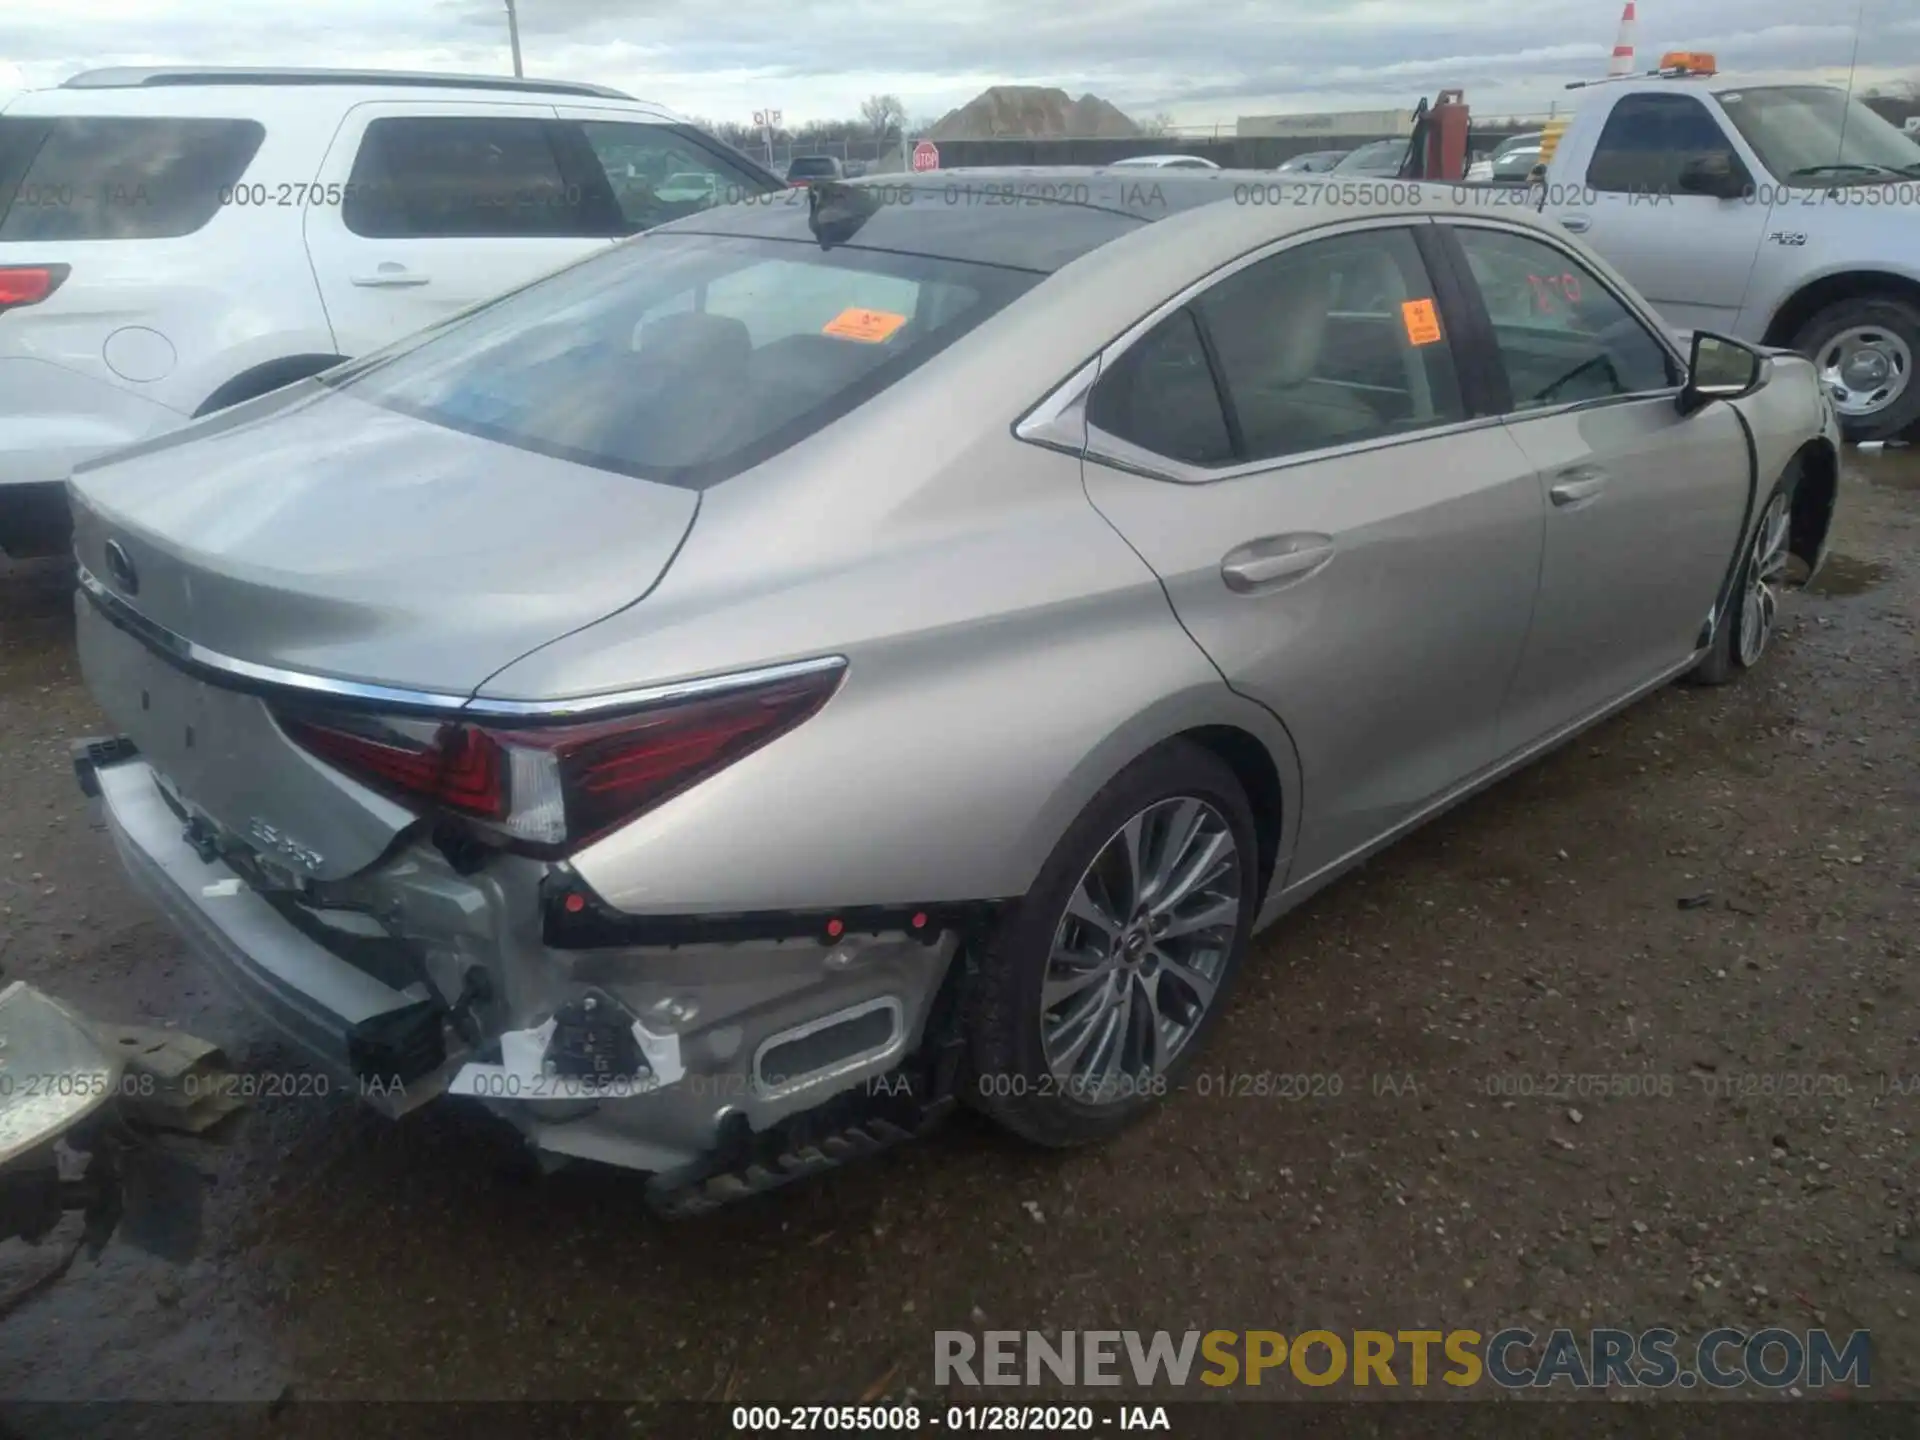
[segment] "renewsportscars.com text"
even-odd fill
[[[1241,1386],[1475,1387],[1528,1388],[1734,1388],[1748,1383],[1776,1389],[1847,1384],[1863,1389],[1871,1384],[1871,1337],[1866,1330],[1837,1337],[1822,1329],[1716,1329],[1688,1342],[1669,1329],[1532,1330],[1513,1326],[1487,1334],[1477,1330],[1309,1330],[1290,1336],[1278,1331],[1064,1331],[1053,1337],[1036,1331],[934,1332],[934,1384],[944,1386]]]

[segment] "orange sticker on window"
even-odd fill
[[[867,343],[880,343],[886,340],[907,323],[907,317],[896,313],[853,307],[844,310],[825,325],[822,333]]]
[[[1430,299],[1418,299],[1402,302],[1403,321],[1409,342],[1416,347],[1438,342],[1443,336],[1434,301]]]

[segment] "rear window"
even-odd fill
[[[832,157],[802,157],[791,160],[787,173],[789,179],[807,178],[836,177],[838,173],[836,162]]]
[[[366,401],[508,445],[643,478],[697,488],[722,480],[802,440],[911,371],[1042,278],[1029,272],[845,247],[658,232],[579,264],[340,373],[331,382]]]
[[[214,217],[227,190],[242,176],[265,136],[257,121],[224,119],[0,117],[0,241],[61,241],[157,239],[191,235]]]
[[[368,238],[483,238],[591,236],[612,233],[604,218],[591,216],[585,187],[565,177],[555,145],[555,123],[544,119],[484,116],[424,116],[375,119],[368,125],[349,180],[342,218],[350,232]]]

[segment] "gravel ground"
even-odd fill
[[[1429,827],[1298,911],[1259,941],[1199,1078],[1141,1128],[1097,1152],[1035,1154],[966,1119],[927,1143],[695,1222],[667,1226],[642,1212],[631,1178],[609,1172],[533,1173],[504,1129],[452,1103],[392,1124],[334,1101],[262,1104],[217,1157],[202,1259],[175,1267],[114,1244],[0,1319],[0,1398],[716,1398],[815,1401],[930,1391],[935,1328],[1472,1328],[1778,1324],[1873,1332],[1875,1394],[1920,1400],[1919,989],[1909,970],[1919,932],[1920,463],[1901,454],[1850,460],[1830,567],[1813,591],[1789,598],[1784,631],[1762,671],[1723,691],[1670,688]],[[105,1018],[181,1025],[224,1042],[245,1068],[283,1069],[291,1062],[202,978],[127,885],[70,779],[65,743],[102,725],[77,680],[63,577],[24,568],[0,579],[0,966]],[[47,1274],[68,1247],[0,1243],[0,1297]],[[1261,1075],[1321,1076],[1297,1099]]]

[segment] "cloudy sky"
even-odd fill
[[[747,120],[758,106],[780,107],[789,123],[853,115],[868,94],[899,93],[914,117],[934,117],[995,82],[1058,85],[1076,95],[1091,90],[1139,116],[1165,111],[1184,124],[1230,122],[1237,114],[1406,105],[1444,85],[1463,87],[1476,112],[1544,112],[1568,79],[1603,73],[1618,24],[1619,0],[1533,0],[1525,6],[1389,0],[898,0],[517,0],[527,73],[604,82],[705,118]],[[71,0],[33,5],[16,0],[0,9],[0,90],[50,84],[88,66],[173,62],[380,66],[508,72],[504,0]],[[1650,62],[1665,48],[1709,49],[1741,73],[1845,76],[1856,49],[1855,3],[1820,5],[1811,0],[1640,0],[1640,58]],[[1859,28],[1859,86],[1920,78],[1920,0],[1865,0]]]

